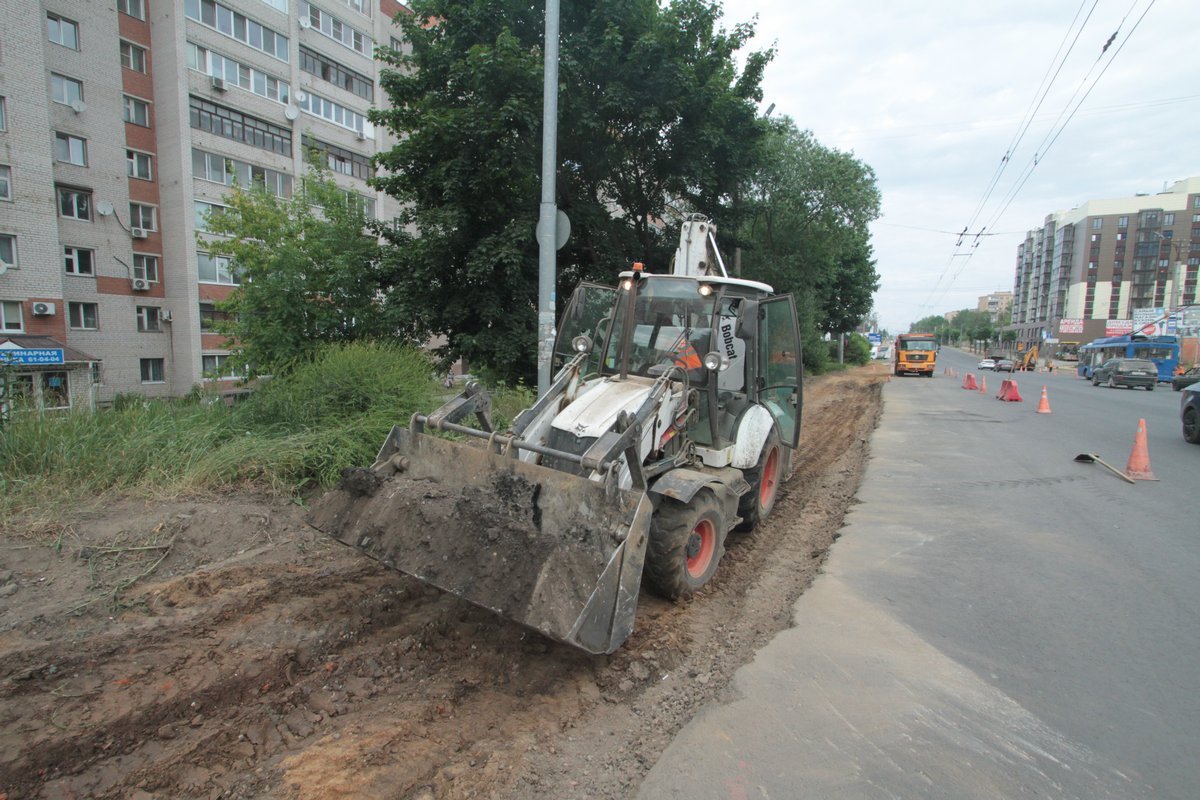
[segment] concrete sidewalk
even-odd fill
[[[748,800],[752,798],[1124,798],[1154,796],[1142,782],[1106,765],[1101,757],[1046,723],[1000,688],[995,675],[981,676],[947,653],[942,641],[919,633],[901,619],[909,584],[923,586],[948,577],[921,573],[929,558],[944,556],[927,542],[952,536],[960,549],[977,540],[968,558],[989,559],[988,548],[1021,546],[1005,536],[1007,530],[1021,521],[971,512],[971,531],[962,532],[963,497],[937,491],[937,480],[978,474],[987,457],[961,445],[961,430],[945,423],[958,397],[920,380],[896,381],[887,384],[883,421],[874,436],[865,481],[825,569],[794,607],[795,626],[781,633],[736,675],[727,700],[702,711],[677,737],[647,776],[637,797]],[[993,424],[983,435],[1012,438],[1013,433]],[[970,597],[971,588],[957,587],[958,596]],[[938,565],[952,577],[953,565]],[[1030,498],[1039,501],[1033,481]],[[985,503],[987,489],[974,502]],[[965,602],[948,594],[946,602]]]

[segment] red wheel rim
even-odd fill
[[[707,519],[702,519],[697,523],[692,532],[689,541],[686,565],[689,576],[696,578],[702,577],[707,570],[712,560],[716,547],[716,531],[712,522]]]
[[[760,479],[759,494],[760,508],[768,508],[773,500],[778,486],[779,466],[779,448],[773,448],[770,452],[764,465]]]

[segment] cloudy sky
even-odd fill
[[[875,299],[881,326],[896,333],[920,317],[975,305],[979,295],[1012,288],[1016,249],[1026,230],[1041,226],[1046,215],[1094,199],[1163,191],[1165,183],[1200,174],[1200,8],[1198,0],[863,0],[724,0],[726,27],[758,16],[756,50],[774,44],[778,52],[765,78],[763,110],[771,103],[828,146],[853,153],[875,170],[883,199],[883,217],[871,228],[882,285]],[[957,247],[964,226],[971,234]],[[981,229],[997,235],[974,237]]]

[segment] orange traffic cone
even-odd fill
[[[976,390],[978,387],[975,381],[974,375],[970,373],[966,373],[962,387],[962,388],[968,390]]]
[[[1036,413],[1041,413],[1048,414],[1052,413],[1048,400],[1047,391],[1046,386],[1043,386],[1040,401]]]
[[[981,381],[979,391],[980,394],[986,394],[987,390],[986,377],[981,375]]]
[[[1132,450],[1124,472],[1132,479],[1154,481],[1158,480],[1151,469],[1148,451],[1145,418],[1139,419]]]

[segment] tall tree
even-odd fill
[[[205,230],[222,238],[199,237],[201,246],[214,255],[230,258],[231,277],[239,282],[230,299],[220,306],[229,316],[217,329],[229,336],[236,359],[253,372],[280,371],[325,343],[394,336],[404,331],[403,320],[388,308],[380,291],[384,283],[378,239],[371,233],[361,198],[338,187],[325,172],[313,168],[290,199],[280,199],[259,187],[236,187],[224,199],[225,209],[208,215]]]
[[[372,119],[395,133],[398,144],[377,159],[382,171],[375,184],[403,202],[402,224],[383,231],[393,245],[386,252],[393,302],[426,333],[447,335],[447,356],[464,355],[509,379],[535,375],[537,268],[536,224],[540,191],[543,8],[540,4],[505,0],[415,0],[401,22],[412,53],[386,52],[393,67],[380,79],[392,107],[373,112]],[[664,225],[672,206],[729,221],[739,186],[747,183],[761,161],[765,124],[754,113],[769,52],[749,53],[739,73],[734,58],[754,33],[751,25],[720,28],[720,4],[703,0],[582,0],[563,5],[560,45],[558,204],[571,218],[571,238],[558,255],[558,298],[582,279],[611,279],[636,259],[655,269],[665,269],[676,235]]]
[[[879,215],[881,202],[873,170],[851,154],[822,146],[809,131],[801,131],[790,118],[772,121],[765,164],[746,193],[748,218],[741,229],[741,239],[744,244],[743,271],[747,277],[760,279],[807,301],[799,304],[804,338],[852,330],[870,310],[872,296],[878,286],[868,226]],[[805,362],[811,367],[819,367],[817,351]]]

